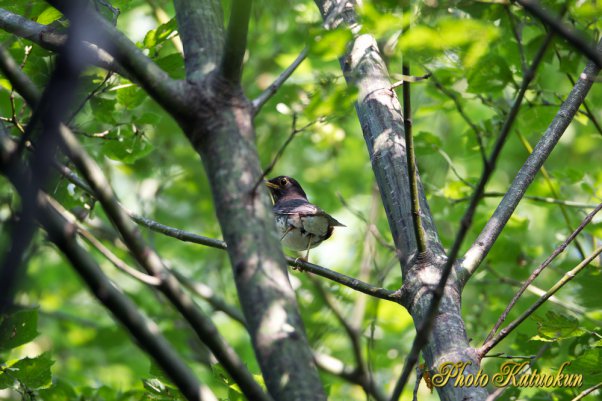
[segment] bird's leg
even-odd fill
[[[312,237],[313,237],[310,233],[308,241],[308,246],[306,252],[305,258],[304,258],[307,263],[309,261],[308,257],[312,242]]]
[[[286,235],[294,229],[294,226],[290,225],[288,227],[280,239],[281,242],[286,236]]]
[[[308,262],[308,257],[312,242],[311,241],[313,236],[309,234],[308,239],[308,246],[306,252],[305,257],[299,257],[295,259],[295,264],[299,262],[301,260],[307,262]],[[292,266],[293,270],[300,270],[298,271],[303,272],[305,271],[302,267],[298,266]]]

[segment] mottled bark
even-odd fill
[[[179,122],[201,158],[210,182],[216,212],[227,248],[240,301],[256,355],[270,394],[275,400],[325,400],[326,398],[303,326],[294,292],[289,281],[286,262],[276,233],[270,202],[264,185],[257,185],[262,175],[255,142],[255,132],[252,124],[253,108],[243,92],[239,82],[245,45],[246,33],[239,30],[247,8],[234,9],[231,18],[238,26],[228,28],[228,38],[223,38],[224,29],[215,27],[222,11],[216,8],[216,2],[198,3],[182,0],[177,0],[175,5],[186,56],[187,77],[190,85],[189,98],[194,117]],[[235,66],[221,63],[225,53],[230,61],[241,65]],[[204,44],[203,52],[190,48],[196,42]],[[215,29],[206,29],[201,26],[213,26]],[[233,7],[242,6],[234,2]]]
[[[426,316],[433,297],[433,290],[440,281],[442,270],[447,259],[437,233],[419,177],[418,182],[419,197],[422,226],[425,231],[428,251],[424,254],[418,254],[411,212],[411,200],[402,111],[397,96],[392,89],[387,69],[374,37],[364,34],[354,37],[341,63],[347,82],[358,89],[356,108],[370,157],[402,268],[404,283],[402,290],[402,303],[412,315],[416,328],[420,327]],[[435,372],[443,362],[470,362],[464,373],[476,373],[480,366],[474,350],[469,344],[461,314],[460,285],[454,270],[449,278],[423,352],[428,368]],[[340,3],[329,0],[324,1],[316,0],[327,26],[332,27],[344,23],[353,29],[355,23],[352,2]],[[471,387],[454,387],[450,384],[437,389],[442,400],[484,400],[487,396],[486,389]]]

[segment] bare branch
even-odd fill
[[[531,200],[537,202],[552,204],[559,204],[564,206],[577,208],[592,209],[597,207],[597,204],[592,204],[558,199],[551,197],[546,197],[526,195],[523,198],[527,200]],[[501,197],[505,196],[505,192],[497,192],[494,191],[490,192],[485,192],[482,197]],[[469,197],[462,197],[464,198],[453,199],[452,202],[455,203],[466,201],[470,199]]]
[[[585,397],[593,392],[598,389],[602,388],[602,382],[599,383],[583,391],[571,400],[572,401],[579,401],[585,398]]]
[[[151,322],[142,315],[134,304],[102,272],[92,257],[80,247],[75,237],[77,229],[54,208],[48,201],[47,196],[37,189],[33,197],[35,207],[34,214],[48,233],[50,239],[63,253],[77,272],[84,280],[92,292],[98,299],[130,333],[140,347],[148,353],[190,401],[213,401],[217,399],[209,389],[198,382],[195,375],[181,360],[171,346],[160,333],[155,323]],[[21,196],[29,195],[27,174],[20,163],[10,165],[6,164],[10,159],[10,152],[14,151],[14,144],[0,129],[0,171],[8,177]]]
[[[95,27],[94,37],[88,38],[83,38],[96,44],[100,42],[101,47],[105,47],[146,91],[174,117],[181,118],[190,110],[190,103],[186,98],[187,88],[185,82],[177,81],[171,78],[122,33],[92,9],[86,8],[83,15],[77,16],[70,15],[69,8],[71,4],[79,2],[81,0],[48,0],[52,5],[67,15],[70,19],[74,17],[84,19],[85,23]]]
[[[35,43],[41,47],[53,51],[60,51],[64,46],[67,41],[67,34],[59,31],[49,26],[39,24],[26,18],[4,9],[0,8],[0,29]],[[127,78],[130,76],[116,61],[113,56],[103,49],[89,42],[83,42],[82,56],[89,60],[92,64],[110,71],[113,71]]]
[[[304,48],[301,52],[289,67],[281,73],[267,89],[260,94],[257,98],[252,101],[253,110],[253,114],[257,115],[263,106],[280,88],[290,77],[301,63],[304,61],[307,56],[308,52],[308,48]]]
[[[405,82],[402,89],[403,95],[403,104],[404,130],[406,145],[406,153],[408,169],[411,203],[412,220],[418,253],[423,254],[427,252],[427,243],[426,234],[422,224],[420,205],[420,197],[417,180],[417,170],[413,139],[412,124],[410,86],[410,82]],[[408,64],[404,63],[402,69],[404,76],[410,76],[410,69]]]
[[[9,52],[0,43],[0,69],[11,83],[15,91],[23,97],[27,103],[34,105],[36,104],[36,100],[41,96],[37,88],[23,72]]]
[[[400,302],[400,295],[399,291],[393,291],[371,285],[355,278],[347,276],[324,267],[307,262],[297,258],[286,257],[287,265],[321,276],[360,292],[383,299],[395,302]],[[185,242],[189,242],[219,249],[226,250],[228,245],[223,241],[203,236],[163,224],[148,218],[130,212],[121,206],[121,207],[129,216],[136,223],[152,230]],[[95,195],[91,188],[67,167],[63,165],[57,164],[55,166],[64,177],[93,196]]]
[[[220,70],[223,77],[230,82],[239,83],[242,77],[244,57],[246,49],[248,28],[251,12],[252,0],[234,0],[231,6],[231,10],[223,56]]]
[[[602,55],[593,43],[588,40],[584,39],[582,34],[563,24],[559,17],[554,16],[546,10],[535,0],[516,0],[516,2],[523,6],[526,10],[542,22],[552,30],[567,41],[580,52],[589,58],[591,62],[599,68],[602,68]]]
[[[537,173],[556,145],[582,103],[600,69],[591,61],[585,68],[578,81],[539,142],[517,174],[508,191],[474,243],[466,253],[462,265],[462,279],[465,283],[478,267],[491,248]],[[597,46],[602,55],[602,39]]]
[[[602,202],[589,214],[586,217],[575,231],[559,246],[552,253],[539,267],[534,270],[527,280],[525,280],[521,287],[512,299],[501,315],[484,342],[487,343],[494,336],[505,320],[511,310],[527,288],[552,261],[566,249],[566,248],[577,236],[591,221],[596,214],[602,209]]]
[[[220,336],[219,332],[209,317],[205,315],[183,291],[178,282],[165,267],[156,252],[144,242],[137,228],[131,221],[129,216],[122,208],[100,168],[81,146],[71,131],[62,123],[58,129],[62,146],[66,153],[84,176],[95,197],[101,202],[105,211],[114,225],[120,233],[125,243],[135,259],[150,275],[161,280],[161,285],[158,287],[186,319],[202,342],[204,342],[240,387],[242,392],[252,398],[259,400],[270,401],[271,397],[265,393],[247,370],[245,365],[228,343]],[[61,113],[56,113],[55,119],[60,117]],[[62,72],[67,74],[70,69]]]
[[[602,247],[597,247],[588,257],[567,273],[552,287],[531,306],[516,319],[503,329],[496,335],[483,344],[477,351],[478,355],[483,356],[500,342],[541,306],[553,295],[571,280],[594,260],[598,255],[602,254]]]

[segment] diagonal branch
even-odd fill
[[[75,237],[77,229],[64,218],[48,201],[48,197],[40,191],[36,191],[33,197],[35,206],[34,216],[38,219],[48,233],[50,240],[54,242],[98,299],[130,333],[142,349],[146,351],[157,363],[186,397],[191,401],[215,400],[215,397],[208,388],[199,383],[194,374],[182,361],[170,345],[160,333],[155,323],[148,320],[139,312],[137,307],[104,275],[95,261],[78,243]],[[12,159],[10,153],[15,151],[16,146],[9,140],[4,131],[0,129],[0,171],[8,177],[22,197],[30,192],[27,178],[28,174],[20,164],[7,165],[6,161]]]
[[[151,96],[173,116],[180,119],[190,110],[190,104],[186,97],[187,87],[185,82],[174,80],[139,49],[134,43],[91,8],[87,7],[80,17],[69,14],[69,6],[82,0],[48,0],[48,2],[71,18],[83,18],[88,25],[96,27],[93,37],[84,39],[104,48],[116,59],[147,92]]]
[[[524,71],[522,83],[516,98],[503,125],[500,133],[496,141],[493,149],[486,163],[482,174],[465,213],[462,218],[459,229],[449,255],[447,266],[451,266],[456,259],[463,241],[472,223],[472,220],[479,202],[485,190],[485,186],[494,170],[498,158],[509,134],[520,109],[523,98],[531,82],[535,76],[535,73],[553,37],[553,33],[548,33],[532,62],[528,70]]]
[[[266,102],[271,98],[290,77],[301,63],[304,61],[307,56],[309,48],[305,47],[289,67],[281,73],[267,89],[260,94],[257,98],[252,101],[253,110],[253,114],[257,115]]]
[[[415,152],[413,139],[411,107],[410,82],[405,81],[402,88],[403,96],[404,131],[406,144],[406,153],[408,169],[410,191],[411,203],[412,220],[417,246],[417,250],[418,254],[425,254],[427,251],[427,241],[425,231],[422,225],[422,220],[420,206],[420,198],[417,180],[417,170]],[[403,75],[410,76],[410,69],[409,64],[404,63],[402,69]]]
[[[234,0],[231,6],[231,10],[228,28],[220,71],[222,76],[228,81],[235,83],[239,83],[242,77],[244,57],[246,49],[248,28],[251,12],[252,0]]]
[[[566,248],[591,221],[596,214],[602,209],[602,202],[589,214],[585,218],[574,232],[558,247],[554,251],[539,267],[534,270],[527,280],[525,280],[521,287],[512,299],[504,311],[501,315],[484,342],[487,343],[496,333],[504,322],[510,311],[517,302],[524,292],[529,286],[550,263],[559,255],[563,252]]]
[[[580,52],[589,58],[591,62],[599,68],[602,68],[602,55],[593,43],[588,40],[584,39],[581,33],[563,24],[559,17],[553,15],[541,6],[537,0],[515,0],[530,13],[546,25],[554,32],[565,39]]]
[[[92,158],[86,153],[70,130],[65,125],[61,125],[58,129],[62,146],[65,152],[83,174],[89,187],[100,202],[111,221],[120,233],[124,242],[138,263],[152,276],[161,280],[161,284],[157,287],[171,302],[186,319],[202,342],[206,344],[217,359],[240,387],[242,392],[250,398],[267,401],[271,400],[270,396],[265,393],[254,379],[236,353],[221,336],[210,318],[203,313],[183,290],[176,279],[163,264],[156,252],[143,241],[140,233],[127,214],[121,207],[102,171]]]
[[[53,51],[60,51],[64,46],[67,41],[67,34],[59,31],[52,27],[40,24],[30,20],[20,15],[12,13],[0,7],[0,29],[35,43],[45,49]],[[89,42],[83,42],[82,51],[82,56],[89,60],[92,64],[110,71],[114,71],[128,79],[129,75],[105,49],[101,48],[96,45]]]
[[[553,286],[530,307],[525,311],[516,319],[494,336],[482,345],[477,351],[478,355],[482,357],[500,342],[532,314],[552,296],[586,267],[602,253],[602,247],[597,247],[589,256],[567,273]]]
[[[400,292],[374,286],[352,277],[347,276],[327,268],[304,261],[298,258],[286,257],[287,265],[318,275],[362,293],[393,302],[400,302]],[[124,212],[128,214],[131,219],[138,224],[152,230],[181,241],[194,243],[218,249],[226,250],[227,246],[224,241],[203,236],[163,224],[153,220],[133,213],[126,210],[120,205]],[[95,195],[91,188],[67,167],[63,165],[57,164],[55,166],[63,176],[73,183],[93,196]]]
[[[579,80],[574,87],[534,150],[529,156],[517,174],[508,191],[474,243],[466,253],[462,265],[462,279],[465,283],[476,270],[491,248],[528,188],[537,173],[556,145],[570,123],[586,96],[600,70],[593,62],[589,62],[582,73]],[[598,45],[598,50],[602,55],[602,39]]]

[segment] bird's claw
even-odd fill
[[[293,270],[297,270],[300,272],[305,272],[305,270],[302,266],[298,265],[299,261],[307,262],[307,260],[303,257],[299,257],[294,260],[294,263],[292,267]]]

